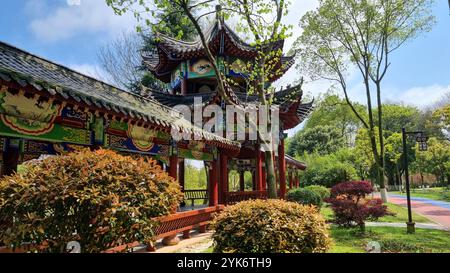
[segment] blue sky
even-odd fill
[[[104,0],[2,0],[2,9],[0,19],[0,40],[31,52],[84,73],[101,76],[103,73],[98,64],[97,55],[98,49],[125,31],[134,31],[136,23],[132,15],[116,16],[106,4]],[[437,23],[431,32],[424,35],[404,46],[393,55],[391,70],[384,83],[383,98],[388,101],[402,102],[423,107],[437,100],[446,92],[450,91],[450,19],[448,5],[446,0],[436,0],[434,14],[437,18]],[[317,0],[295,0],[286,21],[296,26],[301,15],[305,12],[317,6]],[[360,80],[355,80],[350,87],[352,98],[359,101],[364,102],[364,97]],[[313,83],[304,88],[315,96],[329,88],[327,83]],[[292,69],[278,84],[285,85],[292,82],[298,78],[296,71]],[[290,38],[286,44],[288,49],[295,38]],[[298,26],[293,33],[299,33]]]

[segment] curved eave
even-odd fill
[[[301,170],[305,170],[307,167],[306,163],[299,161],[293,158],[288,155],[285,155],[285,160],[288,167],[293,167]]]
[[[312,100],[311,102],[302,104],[300,102],[292,103],[288,110],[284,112],[280,112],[280,118],[282,121],[284,130],[292,129],[304,121],[310,114],[314,109],[313,102]]]
[[[182,114],[152,99],[142,97],[110,85],[22,50],[4,43],[0,42],[0,83],[18,89],[25,89],[40,96],[78,105],[98,116],[113,117],[127,120],[133,124],[137,124],[141,126],[154,126],[163,131],[174,129],[184,132],[202,136],[205,142],[218,147],[225,147],[232,150],[240,150],[240,144],[202,130],[183,119]]]

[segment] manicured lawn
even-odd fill
[[[367,227],[364,234],[360,233],[358,229],[348,229],[332,226],[330,232],[334,242],[331,253],[365,253],[365,247],[369,241],[374,241],[379,242],[382,248],[382,252],[405,252],[409,253],[422,252],[441,252],[450,253],[450,233],[445,231],[426,229],[416,229],[416,234],[407,234],[405,228],[383,227]]]
[[[392,212],[396,214],[395,216],[386,216],[378,219],[378,222],[400,222],[402,223],[407,222],[408,217],[407,210],[406,208],[393,204],[389,203],[387,205],[390,212]],[[325,218],[327,221],[331,221],[333,218],[333,213],[332,209],[325,204],[321,209],[321,213]],[[420,215],[413,212],[412,216],[414,221],[418,223],[433,223],[430,220]]]
[[[435,187],[437,188],[421,189],[412,189],[411,192],[411,196],[414,197],[418,197],[431,199],[441,201],[445,201],[449,202],[450,200],[450,189],[449,189],[442,187]],[[406,197],[406,193],[402,193],[398,191],[392,191],[394,192],[390,192],[390,193],[402,195]]]
[[[414,253],[418,252],[427,253],[431,252],[436,253],[450,253],[450,232],[437,230],[425,229],[416,229],[416,234],[407,234],[405,228],[385,227],[366,227],[366,233],[361,233],[358,228],[354,229],[341,228],[331,224],[330,232],[333,242],[332,248],[329,251],[329,253],[366,253],[365,248],[368,242],[373,241],[380,243],[382,252],[397,252]],[[213,253],[213,246],[202,252],[204,253]]]

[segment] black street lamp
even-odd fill
[[[418,142],[420,151],[427,151],[427,139],[426,135],[422,132],[407,132],[404,127],[402,129],[403,154],[404,159],[405,171],[406,190],[407,196],[408,219],[407,226],[407,233],[415,233],[415,224],[412,219],[411,201],[410,194],[410,185],[409,178],[408,161],[406,141],[407,135],[415,135],[415,140]]]

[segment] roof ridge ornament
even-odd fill
[[[222,6],[219,4],[215,6],[216,12],[216,18],[218,25],[219,30],[221,30],[224,23],[224,17],[222,11]]]

